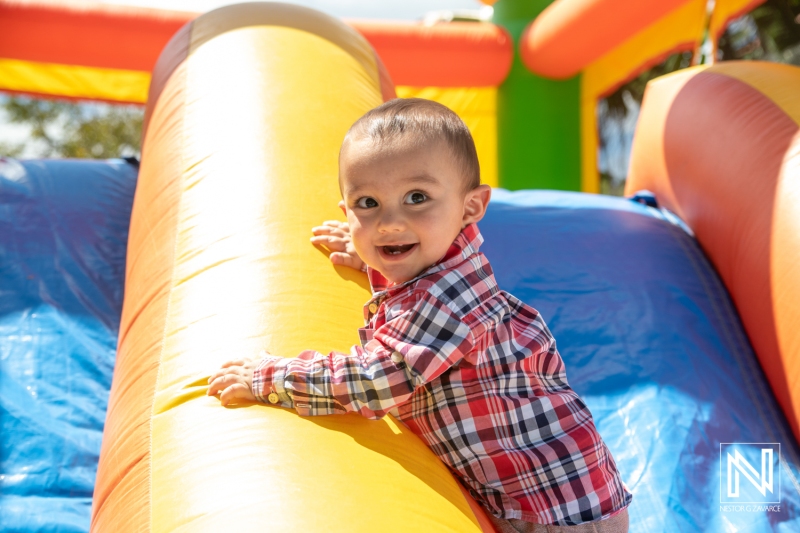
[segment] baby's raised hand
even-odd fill
[[[333,264],[347,266],[354,269],[364,271],[366,266],[357,253],[352,243],[349,226],[347,223],[338,221],[325,221],[322,226],[313,227],[311,232],[315,235],[311,239],[312,243],[322,245],[331,250],[330,259]]]
[[[206,395],[213,396],[219,393],[221,402],[224,407],[235,400],[242,400],[257,401],[252,392],[252,384],[254,371],[259,364],[260,359],[243,358],[229,361],[222,365],[222,367],[208,379],[209,387]]]

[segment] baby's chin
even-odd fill
[[[370,266],[373,270],[377,270],[381,275],[389,281],[395,284],[402,284],[415,278],[424,272],[428,267],[422,268],[418,270],[414,269],[405,272],[398,269],[382,269],[379,267],[374,267]]]

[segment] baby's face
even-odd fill
[[[391,281],[401,283],[412,279],[442,258],[463,227],[472,220],[464,213],[468,195],[464,191],[464,179],[448,147],[443,141],[421,146],[415,145],[402,137],[379,144],[368,138],[348,139],[340,157],[340,178],[343,196],[341,206],[347,216],[354,247],[363,261]]]

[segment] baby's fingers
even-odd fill
[[[228,376],[223,374],[224,375],[218,375],[212,376],[209,380],[209,387],[206,395],[213,396],[224,390],[226,386],[231,383],[226,384]]]
[[[350,233],[349,225],[347,222],[333,221],[327,221],[323,223],[324,226],[336,229],[337,234],[349,235]]]
[[[243,366],[247,361],[243,359],[238,359],[229,361],[223,364],[219,370],[218,370],[209,377],[208,382],[210,384],[216,379],[229,373],[232,371],[231,367],[236,366]]]
[[[317,226],[312,228],[312,233],[317,236],[324,235],[329,235],[341,238],[343,238],[347,235],[346,231],[342,229],[337,227],[323,226]]]
[[[220,396],[220,401],[222,406],[226,406],[230,403],[235,403],[235,400],[249,400],[254,401],[255,399],[251,392],[245,384],[240,383],[236,383],[223,390]]]
[[[336,220],[329,220],[323,222],[323,225],[333,227],[342,228],[346,230],[348,228],[348,224],[349,223]]]
[[[339,252],[335,252],[330,254],[330,259],[333,264],[346,266],[357,270],[361,270],[363,265],[363,261],[359,258],[350,254],[346,253]]]
[[[331,236],[326,236],[315,236],[310,239],[313,244],[318,244],[323,245],[329,249],[333,251],[341,252],[345,250],[347,245],[346,241],[339,237]]]

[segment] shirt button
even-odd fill
[[[398,351],[394,351],[391,355],[391,360],[396,364],[398,364],[404,361],[403,355],[399,352]]]
[[[277,393],[273,392],[268,395],[268,401],[272,404],[277,404],[279,401],[279,397]]]
[[[377,304],[373,302],[369,304],[368,308],[371,313],[376,313],[378,308]]]

